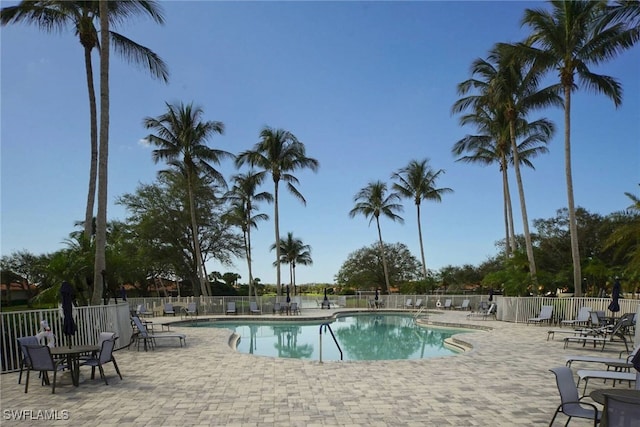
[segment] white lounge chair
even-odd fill
[[[153,334],[148,331],[146,327],[138,317],[134,316],[132,320],[138,330],[138,334],[135,338],[137,342],[137,346],[139,351],[139,345],[141,340],[143,341],[145,350],[146,352],[149,345],[153,350],[155,347],[155,340],[163,338],[178,338],[180,342],[180,346],[186,345],[186,335],[178,333],[170,333],[166,332],[154,333]]]
[[[422,307],[423,305],[423,299],[419,298],[420,299],[417,299],[415,304],[414,307],[414,308],[418,309]]]
[[[553,312],[553,307],[549,305],[543,305],[541,308],[540,315],[539,313],[538,317],[533,318],[529,318],[527,321],[528,325],[530,323],[541,323],[546,321],[549,322],[551,321]]]
[[[464,299],[461,304],[462,305],[454,307],[458,310],[468,310],[470,307],[470,300],[468,299]]]
[[[575,319],[568,319],[560,321],[560,325],[568,325],[585,324],[585,325],[589,322],[590,316],[592,309],[591,307],[584,307],[583,305],[580,309]]]
[[[251,301],[250,304],[250,314],[261,314],[261,310],[259,309],[256,301]]]
[[[589,380],[594,378],[598,379],[609,380],[613,380],[615,386],[615,381],[620,381],[636,382],[636,373],[632,372],[606,371],[608,370],[577,370],[578,380],[578,389],[579,387],[580,381],[584,380],[584,384],[583,395],[585,395],[588,383]]]
[[[412,299],[410,298],[406,300],[405,304],[405,308],[412,308],[413,306]]]
[[[446,309],[451,309],[452,307],[452,300],[450,299],[446,299],[443,308]]]
[[[595,356],[575,355],[565,356],[566,366],[571,367],[572,362],[596,363],[600,363],[609,365],[618,364],[627,364],[632,367],[631,359],[633,358],[640,348],[640,346],[636,346],[632,352],[626,357],[621,357],[617,358],[613,357],[601,357]]]

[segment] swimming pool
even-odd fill
[[[424,359],[457,354],[459,352],[445,347],[444,340],[459,332],[459,329],[431,329],[417,325],[412,315],[375,313],[342,315],[329,324],[343,352],[344,360],[377,360]],[[230,329],[240,336],[236,351],[262,356],[320,360],[320,325],[327,321],[216,321],[198,323],[193,327],[213,327]],[[322,360],[340,360],[340,353],[329,332],[323,328],[322,341]]]

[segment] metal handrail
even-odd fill
[[[327,329],[328,329],[340,353],[340,360],[343,360],[343,352],[330,326],[330,323],[324,323],[320,325],[319,334],[319,360],[321,364],[322,362],[322,339],[323,327],[324,325],[325,332],[325,334]]]

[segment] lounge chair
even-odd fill
[[[452,307],[452,300],[450,299],[446,299],[443,306],[443,309],[451,309]]]
[[[92,366],[91,380],[95,378],[95,368],[98,367],[100,372],[101,378],[105,381],[105,385],[108,385],[106,377],[104,373],[103,365],[107,363],[113,363],[115,369],[121,380],[122,376],[115,359],[112,355],[115,344],[115,334],[113,334],[111,338],[104,340],[101,344],[101,349],[98,355],[85,360],[80,363],[80,366]]]
[[[633,366],[630,360],[633,358],[640,348],[640,345],[635,347],[633,351],[625,358],[621,357],[617,358],[613,357],[603,357],[593,356],[577,355],[565,356],[566,366],[571,367],[572,362],[596,363],[600,363],[609,365],[628,364],[629,368]]]
[[[532,323],[537,323],[539,324],[546,321],[546,322],[550,322],[552,318],[553,311],[553,307],[549,305],[543,305],[541,308],[540,314],[536,317],[527,319],[527,324]]]
[[[183,312],[186,317],[192,316],[196,316],[198,315],[198,311],[197,306],[195,302],[191,302],[186,306],[188,307],[183,308]]]
[[[49,370],[54,372],[53,378],[52,393],[53,395],[55,392],[57,372],[65,368],[64,360],[55,360],[52,355],[49,346],[43,345],[28,345],[24,347],[31,364],[27,368],[27,372],[25,386],[25,393],[28,393],[29,377],[30,371],[37,371],[42,373],[42,378],[43,384],[49,384],[48,375]]]
[[[145,305],[141,304],[139,304],[136,309],[136,315],[139,317],[147,316],[147,315],[151,316],[152,314],[146,307]]]
[[[256,301],[251,301],[250,304],[250,309],[249,307],[250,314],[261,314],[261,310],[259,309]]]
[[[141,340],[143,341],[145,350],[146,352],[149,345],[153,351],[157,339],[168,338],[178,338],[180,342],[180,346],[186,345],[186,335],[177,333],[162,332],[158,333],[149,333],[145,326],[138,317],[132,317],[133,322],[138,330],[137,336],[134,338],[137,342],[137,346],[139,351],[139,345]]]
[[[413,307],[412,300],[411,298],[410,298],[406,300],[405,304],[405,308],[411,308]]]
[[[584,307],[583,305],[580,309],[575,319],[570,319],[562,320],[560,323],[561,326],[566,325],[577,325],[582,324],[586,325],[589,322],[592,309],[591,307]]]
[[[584,384],[583,397],[586,392],[587,387],[589,379],[593,378],[607,380],[613,380],[615,386],[615,381],[630,381],[628,382],[636,381],[636,373],[630,372],[625,372],[602,370],[577,370],[578,379],[578,385],[579,387],[580,381],[584,380]]]
[[[417,299],[415,304],[414,307],[416,309],[418,309],[422,307],[423,305],[423,300],[421,299]]]
[[[237,314],[237,312],[236,303],[233,301],[227,303],[227,307],[226,314]]]
[[[570,419],[574,417],[594,420],[594,427],[598,425],[601,417],[601,413],[596,406],[590,403],[580,401],[578,390],[573,378],[573,374],[570,368],[566,367],[557,367],[550,370],[555,374],[557,386],[561,399],[561,403],[557,408],[549,425],[552,425],[557,415],[561,412],[569,417],[565,426],[569,424]]]
[[[491,303],[486,309],[481,309],[477,311],[473,312],[470,312],[467,316],[468,318],[477,317],[482,317],[484,321],[485,320],[491,315],[495,316],[495,312],[497,307],[495,303]]]
[[[617,342],[616,337],[620,338],[624,344],[627,351],[629,351],[628,342],[626,338],[627,328],[633,325],[634,313],[627,313],[621,317],[616,324],[612,328],[610,325],[602,328],[591,329],[589,333],[580,336],[564,337],[565,349],[569,342],[581,342],[584,346],[587,342],[591,342],[594,346],[599,343],[602,343],[602,350],[604,350],[606,343]]]
[[[163,311],[163,315],[167,315],[170,314],[174,316],[175,316],[175,311],[172,303],[165,303],[164,306]]]
[[[470,301],[469,299],[464,299],[461,305],[459,306],[454,307],[459,310],[467,310],[471,307],[469,307]]]

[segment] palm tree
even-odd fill
[[[571,160],[571,94],[579,88],[578,83],[585,88],[603,94],[612,99],[617,108],[622,102],[622,89],[620,83],[613,77],[593,73],[589,68],[590,65],[596,65],[611,59],[624,50],[631,48],[638,41],[639,33],[637,28],[628,29],[624,22],[608,21],[602,19],[606,10],[607,1],[588,1],[584,0],[568,1],[550,1],[552,10],[526,9],[522,24],[530,27],[532,31],[526,42],[519,45],[522,54],[536,59],[557,71],[564,94],[564,114],[565,130],[564,139],[565,167],[573,273],[575,296],[582,296],[582,282],[576,213],[574,201]]]
[[[304,144],[297,139],[292,133],[283,129],[275,129],[265,126],[260,133],[261,140],[251,150],[241,153],[235,162],[238,167],[246,163],[253,167],[259,167],[271,174],[274,184],[274,206],[275,242],[279,242],[279,184],[281,180],[287,183],[288,190],[299,200],[306,205],[306,200],[295,186],[299,183],[298,179],[289,172],[307,168],[315,172],[319,166],[318,160],[306,156],[306,150]],[[276,244],[276,267],[277,275],[276,282],[277,294],[281,296],[281,273],[279,260],[281,259],[280,247]]]
[[[510,152],[510,143],[507,126],[504,119],[504,115],[496,112],[487,106],[479,106],[472,112],[461,116],[460,121],[461,127],[469,124],[477,126],[479,134],[466,136],[455,143],[452,151],[455,156],[459,156],[456,161],[486,165],[497,163],[502,177],[505,231],[505,256],[507,260],[516,249],[516,244],[508,175],[508,168]],[[461,155],[466,152],[471,154]],[[452,110],[456,110],[456,104]]]
[[[227,193],[226,197],[232,201],[231,208],[226,217],[231,223],[240,227],[243,232],[244,244],[248,267],[249,277],[249,295],[252,294],[253,281],[252,266],[251,237],[251,228],[257,228],[257,221],[268,220],[268,215],[263,213],[252,215],[257,208],[254,203],[263,201],[272,202],[274,197],[268,192],[257,192],[258,187],[262,184],[265,176],[265,172],[260,172],[250,171],[244,174],[238,174],[233,177],[234,184],[231,190]],[[257,290],[254,288],[254,292],[257,298]]]
[[[628,280],[638,280],[640,273],[640,197],[628,192],[623,193],[630,199],[632,203],[625,211],[616,213],[612,216],[620,223],[605,242],[605,249],[614,249],[616,256],[627,260],[626,275]]]
[[[528,220],[524,191],[520,169],[520,162],[516,136],[524,130],[517,128],[531,110],[561,103],[555,86],[538,89],[539,81],[543,70],[536,62],[527,64],[516,56],[514,46],[506,44],[497,44],[490,52],[487,60],[477,58],[472,65],[472,73],[480,78],[472,78],[459,85],[459,92],[465,94],[474,88],[479,91],[479,95],[473,95],[459,100],[454,106],[458,111],[467,107],[481,108],[486,105],[502,114],[508,125],[514,169],[518,186],[526,250],[531,278],[534,284],[537,282],[537,274]],[[554,127],[548,120],[535,121],[535,142],[547,142],[553,134]]]
[[[390,294],[390,288],[389,277],[379,219],[381,215],[387,217],[393,221],[404,222],[403,218],[395,213],[404,211],[402,205],[398,203],[401,197],[398,194],[393,192],[387,195],[387,185],[381,181],[373,181],[359,191],[354,197],[355,207],[349,212],[349,216],[353,219],[359,213],[370,219],[369,224],[375,219],[378,233],[380,253],[382,259],[385,282],[385,287],[384,292]]]
[[[295,296],[296,292],[296,288],[295,271],[296,265],[312,265],[313,262],[311,256],[311,246],[303,243],[301,239],[294,237],[292,232],[288,232],[286,238],[279,239],[278,245],[282,254],[281,256],[280,263],[289,264],[290,274],[290,283]],[[276,249],[277,245],[273,244],[270,249],[272,250]]]
[[[413,199],[417,209],[417,217],[419,240],[421,253],[423,276],[426,281],[427,277],[427,268],[425,260],[421,223],[421,212],[420,208],[422,200],[431,200],[437,202],[441,202],[441,195],[454,192],[451,188],[436,188],[435,183],[440,176],[446,172],[443,169],[435,170],[429,165],[429,159],[424,159],[421,161],[411,160],[407,166],[400,169],[392,175],[392,179],[399,181],[393,184],[393,189],[403,197]]]
[[[90,239],[96,189],[98,153],[97,110],[91,54],[93,49],[99,47],[98,32],[94,23],[99,19],[100,11],[97,1],[22,1],[18,5],[3,8],[0,12],[0,25],[19,23],[32,24],[47,32],[61,31],[66,27],[73,28],[83,48],[90,110],[90,138],[91,150],[90,173],[84,227],[85,236]],[[152,76],[168,82],[167,66],[159,56],[149,49],[140,45],[116,32],[106,31],[116,52],[126,60],[148,69]],[[108,1],[109,23],[114,25],[122,22],[133,15],[146,14],[159,24],[164,23],[160,5],[155,1]]]
[[[202,173],[216,183],[226,188],[226,182],[221,173],[210,164],[218,165],[223,158],[233,158],[232,153],[208,147],[206,142],[215,134],[223,134],[224,126],[222,122],[214,121],[202,121],[203,110],[190,104],[173,105],[166,102],[167,112],[155,118],[150,117],[144,118],[144,127],[157,131],[157,135],[150,134],[147,138],[148,142],[160,148],[153,151],[153,159],[156,163],[162,160],[166,161],[170,166],[181,171],[185,174],[191,219],[191,229],[196,261],[196,272],[200,282],[200,291],[205,297],[209,295],[207,279],[198,236],[198,225],[196,217],[196,201],[194,195],[194,188]]]

